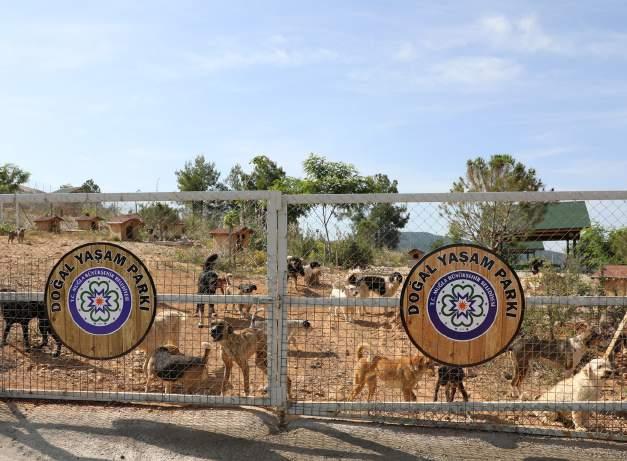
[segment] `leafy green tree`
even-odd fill
[[[488,202],[452,202],[441,205],[440,214],[449,221],[449,236],[455,240],[466,239],[496,251],[502,253],[508,242],[521,241],[525,240],[525,235],[542,219],[545,205],[536,203]],[[515,191],[537,191],[543,189],[543,182],[536,176],[536,171],[515,160],[511,155],[499,154],[491,157],[487,161],[481,157],[467,161],[465,177],[461,177],[452,184],[451,192],[492,192]]]
[[[227,190],[226,186],[219,181],[220,177],[220,173],[216,168],[214,162],[206,161],[204,155],[197,155],[193,162],[185,162],[183,169],[175,171],[179,190],[184,191],[194,191]],[[194,201],[192,204],[192,211],[194,215],[198,216],[202,215],[206,211],[213,215],[224,211],[224,204],[212,204],[207,206],[203,201]]]
[[[176,210],[167,204],[161,203],[155,203],[140,207],[139,212],[146,224],[148,228],[153,229],[153,235],[157,234],[162,241],[166,237],[168,233],[178,221],[178,214]]]
[[[100,193],[101,191],[100,187],[92,180],[94,179],[88,179],[79,188],[80,192],[93,193]]]
[[[608,243],[611,256],[611,262],[622,265],[627,264],[627,226],[622,228],[613,230],[609,233],[608,238]]]
[[[352,219],[357,235],[363,240],[370,241],[378,248],[397,248],[400,238],[400,231],[408,222],[410,217],[406,207],[387,203],[379,203],[372,205],[363,205],[358,207],[356,211],[352,213]],[[398,193],[397,180],[391,181],[387,175],[377,174],[364,178],[363,192],[372,193]]]
[[[11,163],[6,163],[0,167],[0,193],[14,193],[19,190],[19,186],[27,182],[30,177],[30,173],[23,170]]]

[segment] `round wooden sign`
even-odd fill
[[[151,327],[156,313],[156,289],[150,273],[140,259],[126,249],[114,244],[99,242],[78,246],[63,256],[53,268],[49,275],[45,292],[46,307],[52,328],[67,348],[84,357],[95,359],[111,359],[128,353],[141,342]]]
[[[473,366],[487,361],[504,352],[518,333],[523,319],[525,304],[524,295],[519,278],[510,266],[496,254],[482,247],[466,244],[455,244],[440,248],[426,255],[414,266],[406,280],[401,293],[401,320],[410,339],[420,351],[440,363],[457,366]]]

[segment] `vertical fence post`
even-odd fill
[[[278,296],[278,308],[277,312],[278,322],[274,322],[277,327],[277,334],[279,350],[278,357],[280,365],[279,371],[280,377],[280,383],[277,393],[277,399],[283,410],[287,412],[288,400],[288,369],[287,358],[288,360],[287,336],[288,332],[287,327],[288,311],[285,302],[287,295],[287,251],[288,238],[287,203],[281,196],[281,206],[278,214],[277,261],[278,276],[277,280]]]
[[[266,216],[268,233],[267,242],[268,293],[273,299],[273,303],[269,307],[269,312],[267,313],[268,355],[269,362],[268,367],[268,378],[271,406],[279,408],[283,406],[281,379],[281,342],[283,324],[281,311],[280,286],[280,278],[278,250],[280,245],[279,226],[279,217],[281,206],[281,193],[277,191],[272,191],[269,197]]]

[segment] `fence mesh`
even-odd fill
[[[41,345],[41,315],[20,315],[10,290],[2,293],[3,327],[15,320],[0,354],[0,386],[4,395],[67,398],[80,396],[84,400],[143,400],[213,404],[253,404],[285,408],[292,414],[409,421],[425,424],[453,423],[563,429],[579,427],[581,414],[587,430],[599,434],[627,435],[625,334],[616,334],[626,313],[627,260],[627,200],[589,200],[536,202],[526,205],[515,202],[417,202],[319,203],[312,197],[305,203],[283,202],[283,211],[270,209],[266,201],[238,200],[240,224],[218,235],[208,232],[224,226],[223,217],[229,210],[224,201],[204,201],[214,215],[184,221],[188,229],[171,232],[153,226],[152,234],[143,229],[133,241],[116,242],[139,256],[151,272],[159,294],[158,318],[163,322],[159,334],[156,323],[143,346],[119,359],[100,361],[85,359],[62,347],[60,357],[54,357],[54,338],[42,349],[27,350],[19,320],[26,317],[31,345]],[[415,359],[417,351],[407,337],[399,318],[398,299],[402,284],[388,278],[398,271],[404,281],[415,262],[425,253],[452,242],[471,242],[490,247],[507,259],[520,276],[528,301],[521,334],[508,352],[483,365],[464,369],[461,380],[469,403],[448,406],[445,401],[464,402],[460,387],[451,400],[451,385],[442,384],[437,399],[441,406],[432,406],[436,385],[443,373],[439,364]],[[23,242],[0,240],[0,289],[12,290],[40,303],[48,274],[59,257],[81,243],[115,238],[104,223],[101,230],[80,230],[77,221],[66,216],[58,234],[34,229],[34,217],[40,210],[24,205],[20,225],[27,227]],[[210,348],[204,371],[191,382],[155,379],[146,387],[146,364],[157,348],[171,342],[178,348],[167,353],[202,358],[204,341]],[[234,360],[230,378],[225,382],[224,346],[212,338],[212,328],[219,320],[226,321],[236,336],[253,331],[263,351],[249,351]],[[229,302],[229,298],[212,298],[214,316],[210,316],[210,302],[183,297],[197,293],[205,259],[215,251],[220,255],[214,271],[224,283],[214,291],[219,296],[252,295],[248,302]],[[575,414],[530,408],[542,402],[599,402]],[[586,366],[605,355],[613,340],[609,375],[583,378]],[[355,281],[367,274],[386,280],[384,294],[361,290]],[[285,397],[271,388],[272,356],[278,354],[278,377],[286,388]],[[265,229],[273,212],[278,212],[278,239],[274,248]],[[232,238],[245,224],[255,232],[250,240]],[[239,361],[248,364],[250,373],[248,393]],[[277,261],[278,280],[268,268],[268,261]],[[198,304],[204,304],[203,317],[196,317]],[[303,271],[293,265],[298,258]],[[411,392],[401,389],[407,382]]]

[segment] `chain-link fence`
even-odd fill
[[[6,342],[0,353],[0,396],[56,399],[179,402],[213,405],[262,405],[292,414],[453,425],[533,431],[584,429],[599,436],[624,437],[627,433],[625,331],[627,264],[627,192],[342,195],[338,196],[282,195],[277,192],[145,193],[141,194],[54,194],[0,197],[9,231],[26,226],[24,240],[3,238],[0,257],[0,284]],[[399,294],[409,271],[426,253],[454,242],[480,244],[502,255],[519,274],[528,301],[521,332],[508,351],[486,364],[464,369],[446,368],[421,356],[408,339],[399,317]],[[143,259],[155,281],[159,302],[156,321],[143,344],[129,354],[115,360],[87,360],[62,347],[57,358],[54,337],[40,350],[47,323],[42,296],[50,269],[62,255],[81,243],[106,240],[116,241]],[[210,289],[201,288],[207,256],[218,253]],[[38,217],[61,217],[59,228],[47,228]],[[141,218],[136,230],[130,220],[117,226],[120,216]],[[97,225],[83,229],[80,222],[88,214]],[[172,362],[187,362],[182,371],[174,372]],[[30,348],[20,326],[26,326]]]

